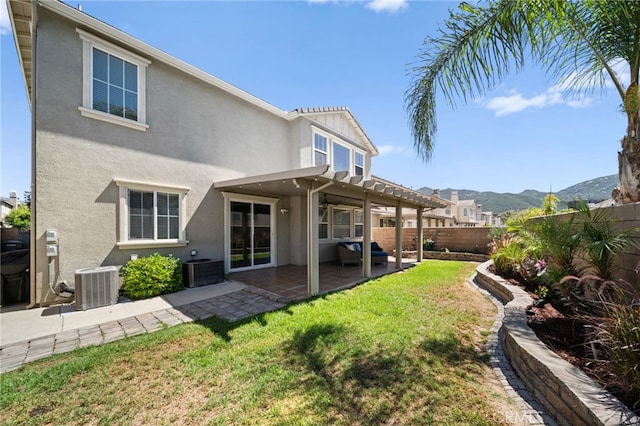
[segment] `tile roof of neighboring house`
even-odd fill
[[[458,206],[470,206],[474,204],[475,204],[475,200],[458,200]]]
[[[10,198],[2,197],[0,197],[1,203],[9,207],[14,208],[15,206],[11,200]]]

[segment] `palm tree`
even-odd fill
[[[640,201],[640,91],[638,83],[640,64],[640,1],[625,1],[579,0],[575,1],[553,0],[496,0],[479,7],[461,2],[458,13],[451,13],[438,37],[427,37],[417,65],[411,70],[415,77],[406,93],[406,104],[416,150],[425,161],[429,161],[434,147],[436,131],[436,89],[440,90],[451,105],[483,95],[512,70],[523,70],[527,58],[539,64],[563,86],[581,95],[599,89],[603,92],[612,82],[620,98],[629,123],[618,156],[621,200],[626,203]],[[628,65],[630,81],[627,86],[614,71],[613,64],[622,60]]]

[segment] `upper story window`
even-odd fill
[[[79,109],[83,116],[92,118],[144,131],[149,127],[146,123],[146,69],[150,61],[116,46],[80,29],[76,29],[83,42],[83,104]]]
[[[323,165],[327,164],[328,153],[328,149],[327,138],[319,134],[315,133],[314,136],[314,165]]]
[[[138,116],[138,87],[137,66],[131,63],[95,48],[92,50],[93,60],[92,87],[92,103],[93,109],[136,121]]]
[[[365,154],[362,152],[350,147],[345,143],[334,138],[314,131],[314,165],[321,165],[330,164],[333,171],[348,171],[351,176],[365,176]]]
[[[354,157],[355,175],[358,176],[363,176],[364,174],[364,155],[358,151],[354,152]]]
[[[116,184],[120,187],[119,220],[119,239],[118,246],[127,247],[183,246],[188,243],[185,238],[185,199],[188,188],[162,186],[131,181],[115,180]]]

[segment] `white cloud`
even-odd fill
[[[377,146],[378,151],[380,156],[389,154],[394,153],[402,153],[406,150],[403,146],[393,145],[380,145],[382,146]]]
[[[3,35],[11,33],[11,26],[7,7],[6,0],[2,0],[2,6],[0,6],[0,35]]]
[[[485,107],[495,112],[496,116],[503,116],[522,111],[529,108],[542,108],[554,105],[566,105],[572,108],[586,107],[593,104],[593,98],[587,97],[576,99],[565,99],[562,94],[562,88],[558,86],[553,86],[543,93],[527,98],[520,93],[513,91],[509,96],[499,96],[490,99],[483,103]]]
[[[378,13],[384,12],[388,12],[392,14],[396,13],[401,10],[407,8],[409,5],[407,0],[373,0],[367,3],[366,7]]]
[[[382,13],[387,12],[391,14],[394,14],[403,9],[409,7],[408,0],[371,0],[366,2],[365,7],[378,13]],[[358,0],[307,0],[308,3],[319,4],[329,3],[340,4],[350,4],[363,3]]]

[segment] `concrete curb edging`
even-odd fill
[[[488,271],[491,261],[478,265],[476,278],[477,282],[505,302],[503,325],[503,345],[505,353],[515,371],[527,388],[552,417],[561,425],[587,424],[592,425],[640,425],[640,418],[578,368],[561,358],[545,346],[537,337],[532,329],[527,325],[526,309],[532,302],[531,297],[521,288],[510,284],[502,278]]]

